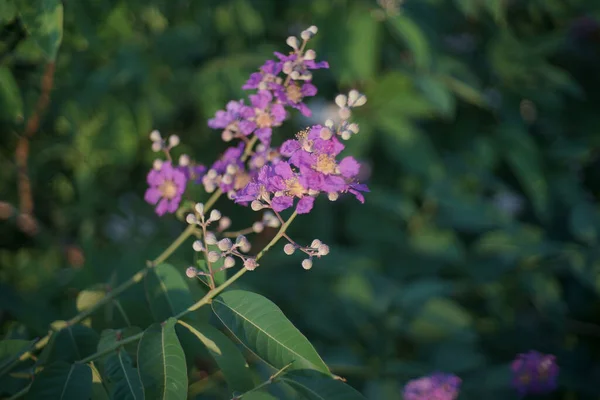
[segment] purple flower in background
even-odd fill
[[[260,67],[260,72],[252,73],[249,79],[241,88],[245,90],[257,89],[262,90],[274,90],[274,84],[281,84],[281,78],[277,77],[281,73],[282,67],[282,63],[271,60],[268,60],[264,65]]]
[[[157,205],[155,211],[160,217],[166,213],[173,213],[177,210],[187,183],[186,175],[181,170],[173,167],[169,161],[161,163],[160,169],[152,169],[147,176],[147,181],[150,186],[145,193],[144,200],[151,204]]]
[[[244,120],[239,123],[240,129],[246,135],[253,132],[264,145],[269,145],[272,133],[272,127],[280,126],[287,116],[284,106],[273,102],[273,95],[268,90],[261,90],[256,94],[250,95],[251,107],[247,106],[242,108],[241,114]]]
[[[244,164],[241,159],[245,148],[245,143],[241,142],[236,146],[229,147],[223,154],[211,167],[202,178],[202,182],[207,192],[211,193],[218,187],[225,193],[239,190],[247,185],[251,178],[245,168]]]
[[[310,117],[312,113],[308,106],[302,102],[305,97],[310,97],[315,96],[317,92],[317,88],[310,83],[299,84],[294,81],[290,81],[287,86],[278,85],[275,87],[274,92],[277,99],[282,103],[298,110],[306,117]]]
[[[253,131],[252,126],[242,123],[244,119],[242,112],[245,108],[243,99],[238,101],[231,101],[227,103],[226,110],[220,110],[216,112],[215,117],[208,121],[208,127],[215,129],[223,129],[223,133],[222,135],[224,140],[228,141],[235,137],[239,136],[240,133],[245,136],[249,135]]]
[[[199,164],[189,165],[181,166],[181,165],[177,168],[184,173],[186,180],[191,181],[195,183],[200,183],[202,178],[207,170],[206,166]]]
[[[436,373],[431,375],[414,380],[408,382],[404,388],[403,393],[403,400],[455,400],[458,396],[461,383],[461,379],[454,375],[440,373]]]
[[[513,373],[512,385],[522,397],[527,394],[546,394],[554,391],[557,387],[557,380],[559,372],[559,368],[556,362],[556,356],[543,354],[536,351],[531,351],[527,353],[518,354],[511,366]]]

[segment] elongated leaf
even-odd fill
[[[95,353],[99,339],[98,333],[87,327],[82,325],[75,325],[71,326],[67,326],[54,334],[42,357],[45,362],[51,362],[60,360],[67,362],[72,362],[80,360],[94,353]]]
[[[114,346],[117,341],[121,341],[138,334],[143,331],[138,327],[129,327],[117,330],[111,329],[107,329],[102,331],[99,342],[98,341],[97,351],[100,352],[105,350]],[[135,355],[137,350],[137,343],[133,342],[125,345],[125,349],[131,354]]]
[[[92,372],[92,395],[91,400],[109,400],[109,398],[105,387],[100,373],[93,362],[89,364]]]
[[[292,371],[280,377],[279,380],[286,383],[291,386],[306,399],[311,400],[365,400],[364,396],[350,386],[339,380],[336,380],[327,375],[324,375],[316,371],[310,370],[299,370],[297,371]]]
[[[153,315],[156,321],[163,321],[172,316],[174,316],[186,309],[194,303],[188,287],[180,272],[172,266],[168,264],[161,264],[151,270],[145,277],[145,284],[146,296]]]
[[[251,292],[235,290],[224,293],[214,299],[212,303],[213,311],[228,329],[246,346],[266,362],[275,368],[280,369],[291,363],[291,369],[313,369],[329,375],[330,371],[311,344],[274,303],[260,295]]]
[[[0,86],[0,105],[2,108],[2,116],[8,117],[10,121],[15,121],[23,112],[23,103],[19,87],[10,69],[6,67],[0,67],[0,82],[3,82]]]
[[[126,399],[141,400],[145,397],[138,372],[132,365],[132,361],[127,352],[120,350],[107,359],[105,365],[106,374],[111,384],[111,399]]]
[[[145,395],[144,399],[149,400],[159,399],[164,400],[186,399],[188,382],[185,357],[174,328],[176,320],[170,317],[164,324],[155,323],[146,330],[138,346],[138,368]]]
[[[404,42],[413,55],[415,66],[422,69],[429,69],[432,63],[432,53],[427,38],[419,26],[410,18],[404,15],[400,15],[388,20],[393,32],[395,32]]]
[[[179,324],[187,329],[200,340],[209,352],[222,371],[231,390],[241,392],[251,390],[254,386],[247,364],[239,349],[221,332],[207,323],[178,321]]]
[[[266,392],[262,391],[256,391],[249,393],[242,396],[242,400],[276,400],[277,398]]]
[[[54,61],[62,40],[63,30],[63,6],[61,0],[18,0],[17,5],[27,30],[47,57],[48,61]]]
[[[18,340],[4,340],[0,341],[0,369],[2,369],[2,366],[13,360],[16,356],[17,357],[28,348],[31,342],[26,340]]]
[[[92,371],[88,365],[78,363],[70,365],[67,363],[60,361],[48,366],[36,376],[28,393],[26,399],[37,400],[58,400],[87,399],[91,397],[92,391]]]

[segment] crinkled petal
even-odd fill
[[[281,163],[277,163],[274,167],[274,173],[278,175],[284,179],[289,179],[295,176],[290,166],[287,162],[279,162]]]
[[[283,156],[287,157],[291,157],[294,153],[295,152],[301,148],[301,147],[300,143],[296,140],[286,140],[280,147],[280,152]]]
[[[306,214],[310,212],[312,210],[315,198],[311,196],[305,196],[299,200],[297,205],[296,208],[296,212],[299,214]]]
[[[166,198],[162,198],[159,202],[155,210],[158,216],[163,216],[167,211],[169,206],[168,201]]]
[[[144,196],[144,200],[149,203],[154,205],[155,204],[160,200],[161,196],[161,192],[156,188],[151,187],[147,189]]]
[[[349,156],[341,160],[339,164],[340,174],[347,178],[351,178],[356,176],[359,172],[360,168],[360,165],[353,157]]]
[[[280,212],[292,206],[293,204],[293,197],[283,196],[272,198],[271,205],[274,211],[279,212]]]
[[[240,131],[244,136],[248,136],[249,135],[256,129],[256,125],[255,123],[251,121],[244,120],[239,122],[239,125]]]

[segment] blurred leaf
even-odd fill
[[[215,328],[207,323],[195,322],[188,323],[180,320],[178,324],[184,327],[197,337],[207,349],[221,370],[231,390],[234,391],[243,392],[251,390],[254,386],[246,361],[239,350],[225,335]]]
[[[38,400],[57,400],[86,399],[90,398],[92,394],[92,371],[88,365],[76,363],[71,365],[70,364],[60,361],[47,366],[41,373],[37,374],[25,399]]]
[[[44,52],[49,62],[53,62],[56,58],[62,40],[63,30],[63,6],[61,0],[32,0],[31,2],[24,0],[17,0],[20,14],[24,21],[26,29],[32,36],[38,45]]]
[[[144,280],[146,295],[152,313],[156,321],[163,321],[172,316],[174,316],[185,310],[194,303],[190,293],[189,288],[182,275],[176,268],[169,264],[160,264],[149,271]]]
[[[462,332],[471,327],[473,321],[467,311],[455,302],[446,298],[437,297],[429,299],[421,308],[418,316],[410,323],[409,331],[412,338],[417,341],[436,341],[455,334]]]
[[[92,391],[91,400],[109,400],[109,398],[103,383],[102,378],[99,372],[95,366],[93,362],[89,364],[92,372]]]
[[[341,80],[350,83],[356,81],[362,81],[371,79],[375,77],[377,67],[379,63],[380,51],[380,25],[371,15],[368,10],[359,2],[355,2],[351,7],[345,23],[347,28],[344,38],[345,57],[343,65]]]
[[[455,99],[442,81],[428,76],[423,76],[418,78],[417,85],[423,92],[425,96],[436,108],[443,116],[449,117],[454,115],[456,104]]]
[[[432,64],[432,53],[427,39],[424,33],[418,25],[411,19],[407,16],[402,14],[387,19],[387,23],[391,27],[392,31],[403,40],[412,54],[415,66],[419,69],[428,70]]]
[[[2,340],[0,343],[0,370],[14,359],[18,358],[21,354],[29,348],[32,342],[25,340]]]
[[[366,399],[361,394],[350,386],[339,380],[334,379],[317,371],[311,370],[296,370],[282,375],[279,379],[293,387],[304,398],[311,400],[343,400]]]
[[[328,368],[310,343],[294,325],[290,322],[276,305],[267,299],[255,293],[237,290],[224,292],[212,301],[212,309],[224,325],[247,347],[275,369],[281,369],[291,363],[293,369],[301,369],[310,368],[330,375]]]
[[[106,359],[105,366],[105,373],[111,385],[111,399],[129,399],[140,400],[144,399],[144,392],[140,378],[138,374],[138,370],[133,367],[131,358],[124,350],[118,350]]]
[[[68,362],[74,362],[82,359],[96,352],[96,349],[99,342],[99,336],[94,330],[82,325],[70,325],[61,329],[57,332],[53,334],[48,344],[40,357],[45,362],[63,361]]]
[[[254,391],[247,394],[244,394],[242,398],[244,400],[277,400],[277,398],[268,393],[267,393],[263,391]]]
[[[0,23],[4,24],[9,22],[13,20],[16,16],[17,12],[17,8],[13,0],[6,0],[0,3]]]
[[[19,87],[10,69],[6,67],[0,67],[0,81],[2,84],[0,87],[0,107],[3,111],[0,115],[4,118],[8,117],[11,122],[16,122],[17,118],[23,115],[23,104]]]
[[[185,356],[177,337],[174,327],[176,323],[176,319],[170,318],[165,322],[152,324],[145,332],[138,346],[138,365],[139,375],[144,388],[144,399],[150,400],[159,399],[166,400],[183,399],[187,398],[187,390],[188,382]]]
[[[138,327],[127,327],[127,328],[115,330],[116,329],[107,329],[102,331],[100,337],[97,347],[97,352],[101,352],[107,349],[111,348],[118,342],[140,333],[143,331]],[[137,343],[129,343],[123,347],[131,354],[135,356],[137,351]],[[100,359],[106,361],[107,356]]]
[[[569,222],[571,233],[578,239],[588,244],[593,245],[597,243],[598,239],[598,231],[600,228],[600,217],[598,211],[590,204],[586,202],[579,202],[571,211]]]

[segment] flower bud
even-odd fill
[[[311,259],[304,259],[301,264],[303,269],[307,270],[311,269],[313,264]]]
[[[213,209],[210,214],[209,221],[217,221],[221,218],[221,214],[219,210]]]
[[[230,218],[228,217],[222,217],[219,221],[219,230],[222,231],[226,230],[227,229],[231,226],[232,222]]]
[[[175,135],[171,135],[170,137],[169,135],[169,145],[171,148],[176,146],[180,143],[180,139],[179,136]]]
[[[350,118],[351,114],[351,110],[348,108],[344,108],[346,107],[342,108],[338,111],[338,114],[342,120],[347,120]]]
[[[188,166],[190,163],[190,158],[188,155],[184,154],[181,154],[179,158],[178,164],[183,167]]]
[[[292,255],[295,251],[295,247],[293,244],[289,243],[287,243],[284,247],[284,253],[287,255]]]
[[[228,142],[232,140],[233,140],[234,136],[232,132],[229,130],[224,130],[221,135],[221,137],[224,142]]]
[[[153,169],[158,170],[160,170],[162,167],[163,161],[159,159],[157,159],[153,161]]]
[[[162,143],[159,141],[152,143],[151,147],[154,152],[158,152],[162,150]]]
[[[313,26],[310,26],[307,30],[314,35],[316,35],[318,31],[318,28],[316,26],[312,25]]]
[[[287,75],[291,74],[293,70],[293,64],[290,62],[288,61],[284,63],[282,67],[282,72]]]
[[[192,266],[191,266],[186,269],[186,276],[189,278],[193,278],[197,276],[198,272],[196,268]]]
[[[291,36],[286,39],[286,44],[291,47],[295,50],[297,50],[299,45],[299,42],[297,38],[293,36]]]
[[[271,228],[277,228],[280,226],[280,222],[278,218],[270,211],[266,211],[263,216],[262,220],[263,224]]]
[[[291,79],[295,80],[299,80],[300,78],[300,73],[297,71],[293,71],[289,74]]]
[[[233,257],[229,256],[227,256],[224,260],[224,265],[222,265],[226,268],[230,268],[234,266],[235,266],[235,260]]]
[[[250,271],[253,271],[258,265],[258,264],[254,258],[249,258],[244,261],[244,268],[245,268]]]
[[[316,53],[314,50],[310,49],[305,52],[304,57],[305,60],[315,60],[316,58]]]
[[[264,229],[264,224],[261,222],[256,221],[252,226],[252,228],[253,232],[258,233],[262,232]]]
[[[186,222],[191,225],[197,223],[197,219],[195,215],[193,214],[188,214],[186,217]]]
[[[212,263],[216,262],[220,259],[220,255],[218,252],[214,251],[210,251],[207,256],[207,260]]]
[[[258,200],[253,200],[251,203],[251,209],[254,211],[258,211],[266,207]]]
[[[153,130],[150,134],[150,140],[154,142],[161,141],[162,139],[162,138],[159,131],[157,130]]]
[[[247,241],[241,245],[240,246],[239,248],[241,252],[246,253],[248,253],[251,249],[251,244]]]
[[[324,244],[321,244],[318,248],[318,255],[323,256],[324,256],[328,255],[330,250],[328,245]]]
[[[310,247],[316,249],[323,243],[318,239],[314,239],[312,242]]]
[[[338,199],[339,195],[337,192],[331,192],[333,193],[328,193],[328,199],[331,201],[336,201]]]
[[[207,245],[215,245],[217,242],[216,236],[211,232],[207,232],[206,236],[205,237],[205,241]]]
[[[341,138],[344,140],[349,140],[352,136],[351,132],[346,130],[345,130],[341,132]]]
[[[328,140],[332,137],[333,133],[332,132],[329,128],[325,127],[320,130],[320,138],[324,140]]]
[[[301,32],[301,39],[305,41],[307,41],[312,37],[312,33],[310,31],[306,30],[305,30]]]
[[[232,241],[228,238],[224,238],[217,243],[217,247],[222,251],[227,251],[231,249],[232,245]]]
[[[204,213],[204,204],[202,203],[196,203],[194,208],[198,214],[203,215]]]
[[[359,132],[359,128],[358,124],[354,123],[350,123],[352,124],[349,124],[347,129],[353,133],[356,134]]]
[[[360,97],[354,102],[353,107],[359,107],[363,105],[367,102],[367,97],[364,95],[360,95]]]
[[[347,96],[342,94],[340,94],[335,97],[335,102],[337,106],[344,109],[347,103]]]
[[[325,126],[329,128],[330,129],[332,129],[334,125],[334,121],[331,119],[327,119],[325,122]]]
[[[347,103],[351,106],[354,105],[354,104],[357,100],[359,98],[360,94],[358,91],[353,89],[353,90],[350,91],[348,95],[349,102]]]
[[[194,251],[199,252],[203,251],[204,249],[204,247],[201,241],[199,240],[197,240],[193,242],[193,246]]]

